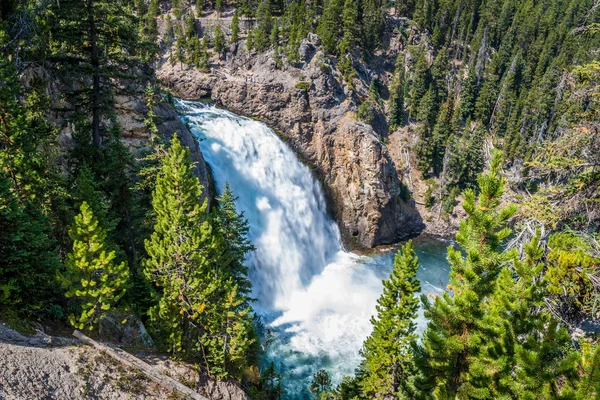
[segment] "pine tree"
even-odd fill
[[[448,141],[452,132],[451,129],[451,122],[453,110],[453,101],[448,101],[439,112],[437,120],[432,132],[431,142],[432,152],[432,167],[435,175],[441,174],[443,167],[443,161]],[[475,173],[478,174],[482,169],[477,169]]]
[[[0,256],[3,260],[0,266],[0,306],[6,310],[14,308],[24,314],[29,314],[42,308],[52,293],[52,286],[55,281],[54,276],[59,267],[58,255],[56,251],[56,242],[50,238],[51,228],[48,219],[41,215],[37,209],[30,207],[26,207],[16,195],[14,187],[4,173],[0,173]]]
[[[95,181],[94,174],[88,165],[84,164],[77,175],[72,193],[75,207],[78,210],[85,201],[93,212],[95,218],[99,221],[99,225],[108,231],[112,231],[117,223],[109,217],[109,204],[103,192],[98,189],[98,185]]]
[[[486,131],[483,127],[479,126],[472,132],[466,141],[466,149],[463,160],[463,171],[460,178],[461,183],[465,186],[473,188],[476,187],[479,173],[483,172],[484,164],[484,150],[483,148]],[[464,134],[468,134],[467,130]]]
[[[144,242],[148,256],[143,262],[144,272],[147,278],[159,288],[162,294],[158,305],[150,310],[150,318],[157,325],[169,333],[165,340],[167,348],[175,352],[194,352],[203,332],[201,327],[197,327],[197,319],[202,317],[207,306],[206,302],[214,288],[210,289],[208,283],[210,267],[208,255],[212,230],[207,217],[207,202],[200,204],[201,187],[198,180],[193,174],[188,150],[183,147],[175,135],[166,154],[162,157],[160,170],[156,178],[156,185],[151,199],[156,218],[153,234]]]
[[[322,369],[315,373],[313,380],[309,388],[310,392],[314,394],[316,400],[326,400],[330,399],[332,386],[331,379],[328,374],[326,370]]]
[[[512,205],[499,209],[500,199],[505,189],[505,180],[500,174],[502,159],[501,153],[495,152],[492,160],[489,173],[479,176],[480,197],[476,199],[474,191],[469,189],[464,192],[464,201],[463,206],[468,216],[467,220],[462,222],[455,238],[462,251],[448,247],[448,259],[451,265],[450,286],[454,296],[445,293],[432,303],[424,296],[425,314],[430,321],[423,337],[422,354],[426,362],[418,361],[424,382],[420,386],[429,387],[434,396],[445,398],[453,398],[459,393],[469,384],[469,371],[473,358],[481,354],[488,339],[484,324],[486,310],[484,301],[494,290],[498,276],[504,264],[513,258],[512,252],[503,252],[499,250],[503,240],[510,235],[511,231],[505,224],[516,213],[516,207]]]
[[[222,54],[225,49],[225,46],[226,42],[224,34],[219,25],[215,29],[213,40],[213,46],[216,52],[220,58]]]
[[[268,0],[261,0],[258,7],[256,22],[252,35],[252,43],[254,48],[259,51],[264,51],[269,48],[271,29],[272,31],[273,20]]]
[[[225,0],[214,0],[214,7],[217,12],[217,14],[219,17],[221,16],[225,6],[224,1]]]
[[[394,268],[388,280],[383,281],[384,290],[377,302],[377,316],[372,318],[373,332],[366,340],[361,354],[364,358],[359,368],[359,380],[364,393],[370,398],[374,398],[378,395],[396,397],[401,389],[401,384],[407,379],[412,365],[412,355],[411,344],[418,338],[415,333],[416,325],[414,321],[419,307],[419,302],[417,294],[420,290],[420,284],[416,277],[418,266],[418,260],[415,254],[412,242],[408,242],[397,254],[394,261]]]
[[[436,112],[437,111],[436,106],[435,94],[432,86],[431,85],[419,102],[419,107],[416,113],[416,120],[423,123],[429,128],[433,127],[435,122]]]
[[[176,61],[180,63],[180,68],[183,68],[183,63],[186,62],[186,42],[185,38],[182,36],[176,39],[175,46],[175,53]]]
[[[172,67],[176,65],[177,60],[171,49],[169,51],[169,62]]]
[[[207,322],[206,327],[207,333],[202,337],[201,342],[204,349],[203,354],[209,366],[211,374],[218,378],[226,378],[230,375],[239,378],[243,376],[247,369],[258,362],[260,349],[254,325],[254,318],[246,295],[239,292],[238,287],[232,278],[224,281],[219,290],[220,301],[207,309]]]
[[[428,64],[425,55],[425,50],[421,49],[418,56],[414,69],[412,83],[412,87],[410,96],[411,100],[410,105],[410,111],[411,117],[415,118],[417,116],[421,100],[425,95],[429,88],[429,84],[430,80],[428,70]]]
[[[192,39],[196,37],[196,22],[194,14],[191,11],[186,15],[185,20],[185,35],[187,39]]]
[[[353,90],[355,89],[354,83],[354,79],[357,74],[356,70],[353,65],[351,56],[348,54],[342,56],[340,61],[338,63],[338,68],[343,75],[344,80],[347,84],[350,89]]]
[[[404,107],[404,69],[403,56],[399,55],[397,59],[394,73],[390,89],[390,109],[389,113],[390,115],[389,119],[390,129],[392,131],[405,125],[406,119]]]
[[[444,46],[438,53],[431,68],[431,80],[434,90],[436,104],[441,104],[445,102],[448,92],[446,80],[448,76],[449,56],[447,49]]]
[[[47,9],[47,27],[52,38],[46,51],[57,55],[51,67],[60,71],[61,77],[77,82],[84,76],[89,78],[92,82],[82,90],[76,89],[65,92],[66,97],[76,111],[71,122],[78,121],[83,125],[82,132],[92,144],[93,149],[98,150],[102,144],[103,135],[106,131],[103,121],[109,119],[107,113],[112,109],[113,95],[122,91],[121,87],[106,77],[120,76],[122,69],[137,66],[141,58],[149,59],[152,55],[154,44],[146,41],[138,33],[136,20],[127,3],[115,0],[65,0],[58,2],[49,2]]]
[[[208,41],[207,35],[202,38],[200,49],[200,55],[199,64],[198,66],[200,70],[205,71],[208,69],[209,63]]]
[[[338,46],[338,41],[340,37],[340,30],[342,26],[342,22],[341,19],[343,11],[343,4],[342,0],[329,0],[318,23],[317,29],[317,33],[321,39],[324,50],[328,53],[335,54]]]
[[[352,51],[356,43],[359,39],[359,21],[358,2],[355,0],[345,0],[343,8],[342,19],[342,29],[343,35],[338,48],[339,53],[343,55]]]
[[[460,114],[463,122],[472,117],[475,109],[476,89],[477,82],[477,78],[475,72],[474,67],[470,67],[467,78],[462,82],[461,90],[460,95]]]
[[[215,220],[217,229],[222,235],[227,244],[228,262],[222,269],[227,275],[231,277],[238,288],[238,292],[244,295],[250,294],[251,284],[247,277],[248,270],[244,263],[247,253],[255,249],[247,237],[250,227],[248,221],[244,218],[243,213],[237,214],[235,203],[237,199],[227,182],[222,193],[217,199],[217,206],[215,212]]]
[[[248,51],[252,51],[255,47],[254,39],[254,35],[253,30],[249,30],[247,36],[246,43],[246,47]]]
[[[56,132],[43,117],[48,104],[44,82],[32,80],[30,94],[21,94],[14,64],[0,60],[0,79],[2,86],[0,93],[0,179],[0,255],[2,259],[0,266],[0,304],[8,309],[13,308],[25,315],[39,311],[53,294],[54,275],[59,266],[57,248],[62,239],[64,201],[66,196],[61,175],[50,168],[55,159],[53,148],[56,140]],[[0,45],[4,36],[0,29]],[[19,99],[25,99],[24,106]]]
[[[233,43],[237,43],[239,39],[239,21],[238,10],[236,9],[233,16],[231,26],[231,37],[230,42]]]
[[[363,39],[363,46],[366,51],[372,53],[379,44],[383,33],[385,18],[384,2],[380,0],[365,0],[363,3],[362,15]]]
[[[153,43],[157,41],[158,31],[157,19],[160,14],[160,9],[158,0],[151,0],[149,4],[148,10],[146,14],[147,39]]]
[[[104,313],[117,303],[125,294],[129,272],[126,262],[115,263],[116,252],[107,248],[106,241],[107,235],[105,229],[100,226],[89,205],[84,201],[80,208],[80,213],[76,216],[72,227],[69,233],[73,243],[72,251],[67,255],[65,263],[66,270],[64,274],[59,274],[59,280],[63,287],[67,289],[65,295],[70,298],[75,297],[82,310],[79,316],[70,315],[69,320],[71,324],[79,329],[93,329]]]
[[[170,15],[165,16],[166,22],[165,32],[163,38],[164,41],[167,48],[171,51],[170,49],[175,39],[174,28],[173,30],[172,20]]]
[[[273,26],[271,30],[270,37],[270,41],[271,45],[274,49],[278,47],[279,45],[279,28],[278,21],[276,18],[273,23]]]
[[[247,227],[233,209],[233,198],[229,191],[225,197],[222,211],[217,211],[217,217],[210,218],[207,212],[208,204],[206,200],[201,204],[199,200],[202,189],[197,178],[193,174],[188,149],[183,148],[175,136],[171,142],[171,146],[163,158],[153,195],[153,206],[156,216],[154,231],[145,244],[148,257],[143,263],[146,277],[158,287],[161,294],[158,305],[150,310],[150,317],[159,331],[163,332],[165,345],[171,351],[199,358],[213,377],[225,378],[230,374],[237,377],[255,360],[259,351],[253,323],[253,317],[246,293],[250,290],[242,262],[243,253],[249,245],[244,237],[231,237],[239,232],[242,236]]]

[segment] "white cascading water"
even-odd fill
[[[321,368],[329,370],[333,383],[338,383],[344,375],[352,375],[360,360],[359,351],[365,338],[371,332],[370,317],[374,314],[376,301],[381,292],[381,279],[387,276],[391,267],[389,256],[383,265],[368,257],[361,257],[345,251],[342,246],[338,227],[326,213],[325,200],[319,184],[308,167],[299,162],[296,156],[276,134],[264,124],[209,105],[193,102],[178,101],[177,107],[199,141],[204,158],[210,166],[218,192],[228,182],[239,198],[236,204],[238,211],[243,211],[250,224],[249,238],[257,249],[248,256],[249,275],[257,302],[254,306],[273,335],[273,342],[268,351],[268,357],[278,365],[284,377],[288,397],[306,398],[306,390],[314,373]]]

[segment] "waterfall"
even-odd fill
[[[258,300],[253,306],[273,335],[273,343],[268,350],[268,357],[276,362],[282,371],[289,397],[306,398],[306,390],[316,369],[327,368],[335,384],[345,375],[352,375],[359,362],[359,351],[365,338],[371,331],[370,318],[375,311],[375,303],[382,289],[381,279],[387,277],[392,265],[389,255],[382,263],[371,257],[361,257],[345,251],[342,246],[338,227],[327,214],[323,191],[308,167],[299,162],[292,150],[269,128],[261,123],[206,104],[178,100],[177,106],[185,121],[196,136],[205,159],[210,166],[219,193],[227,181],[239,198],[235,204],[250,223],[249,238],[257,249],[246,257],[250,279],[253,284],[253,296]]]

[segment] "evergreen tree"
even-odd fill
[[[479,173],[483,172],[484,164],[484,150],[483,148],[486,130],[482,127],[477,127],[471,134],[466,141],[466,150],[464,156],[462,165],[463,169],[460,179],[464,186],[474,188],[477,183]],[[464,134],[469,134],[466,130]]]
[[[421,49],[414,67],[411,95],[410,110],[411,117],[415,118],[417,116],[421,100],[428,91],[430,79],[429,80],[428,65],[425,55],[425,50]]]
[[[166,22],[165,32],[163,38],[164,41],[167,48],[171,51],[170,48],[172,46],[173,42],[175,39],[174,28],[173,30],[172,20],[170,15],[165,16]]]
[[[248,270],[244,263],[245,258],[247,253],[255,249],[247,237],[250,228],[247,219],[244,218],[243,213],[238,214],[235,205],[236,198],[227,182],[222,193],[217,199],[217,205],[215,213],[215,218],[217,229],[222,235],[227,245],[228,258],[229,262],[222,268],[234,281],[237,286],[240,293],[248,296],[252,287],[247,277]]]
[[[89,168],[87,164],[84,164],[80,170],[75,181],[74,187],[72,192],[75,208],[79,209],[84,202],[87,203],[90,208],[94,213],[94,217],[99,221],[99,225],[108,231],[111,231],[115,228],[116,222],[109,217],[109,205],[102,191],[98,190],[93,171]]]
[[[231,26],[231,38],[229,42],[234,43],[238,42],[239,38],[239,18],[237,8],[233,16]]]
[[[392,131],[405,125],[406,119],[404,107],[404,64],[402,55],[399,55],[396,61],[396,65],[390,89],[390,109],[389,113],[390,115],[389,119],[390,129]]]
[[[423,337],[423,353],[426,363],[420,363],[422,375],[435,397],[452,398],[459,394],[468,395],[460,391],[469,384],[469,371],[473,358],[480,355],[489,338],[483,323],[486,311],[485,300],[493,291],[502,266],[513,258],[512,252],[498,251],[502,241],[512,232],[505,224],[516,213],[516,207],[512,205],[499,209],[499,200],[505,189],[505,179],[499,175],[502,159],[500,152],[496,152],[492,161],[489,174],[481,175],[479,179],[480,197],[476,199],[474,190],[464,191],[464,201],[463,206],[469,218],[461,223],[456,239],[463,252],[452,247],[448,247],[448,258],[451,264],[450,287],[453,292],[453,297],[446,292],[432,303],[424,296],[425,314],[430,321]],[[422,383],[420,387],[428,387]]]
[[[275,61],[278,68],[281,66],[281,60],[279,52],[279,27],[277,19],[275,19],[273,25],[273,26],[270,37],[271,44],[273,48]]]
[[[185,37],[188,39],[192,39],[196,37],[196,22],[194,14],[191,11],[186,15],[185,20]]]
[[[460,95],[460,114],[463,121],[465,121],[471,117],[472,117],[475,109],[476,90],[477,78],[475,72],[474,67],[470,67],[467,78],[462,82],[461,90]]]
[[[224,9],[224,0],[214,0],[214,7],[216,12],[217,10],[217,15],[220,17]]]
[[[437,175],[441,173],[443,168],[443,161],[448,140],[451,134],[451,120],[453,111],[452,102],[448,101],[444,107],[442,107],[432,132],[431,143],[432,152],[431,165],[435,174]],[[473,173],[478,174],[481,172],[481,167]]]
[[[318,400],[327,400],[331,398],[331,392],[332,386],[331,379],[328,374],[326,370],[322,369],[316,372],[309,388],[310,392],[314,394],[314,398]]]
[[[183,68],[183,63],[186,62],[186,41],[184,37],[181,36],[176,39],[175,46],[175,57],[176,61],[180,63],[180,68]]]
[[[246,47],[248,51],[252,51],[255,47],[254,39],[254,35],[253,30],[249,30],[247,36],[246,43]]]
[[[109,78],[119,76],[124,68],[132,68],[139,62],[141,57],[148,58],[154,53],[148,50],[153,46],[138,35],[136,18],[126,2],[115,0],[89,0],[84,2],[77,0],[65,0],[58,2],[49,2],[47,9],[47,27],[52,38],[46,50],[49,54],[57,54],[50,68],[59,70],[63,79],[68,78],[77,83],[84,77],[92,82],[82,90],[77,89],[66,92],[66,97],[76,111],[73,120],[79,121],[85,134],[95,150],[101,148],[103,135],[107,130],[102,121],[108,120],[114,95],[123,89]]]
[[[268,0],[262,0],[258,5],[256,23],[252,35],[252,43],[254,48],[259,51],[264,51],[269,48],[270,40],[270,36],[273,24],[273,20]]]
[[[214,6],[218,16],[220,17],[222,12],[225,7],[225,1],[223,0],[214,0]]]
[[[416,113],[416,121],[424,123],[429,129],[434,125],[436,114],[436,107],[435,94],[432,86],[431,85],[425,94],[418,103],[419,107]]]
[[[340,37],[340,30],[342,26],[342,22],[341,19],[343,11],[343,4],[342,0],[329,0],[318,23],[317,29],[317,33],[321,39],[324,50],[328,53],[335,54],[338,47],[338,41]]]
[[[149,6],[146,15],[147,39],[153,43],[156,42],[158,35],[158,30],[157,19],[160,14],[160,9],[158,0],[150,0]]]
[[[359,38],[359,21],[358,2],[355,0],[345,0],[342,15],[342,30],[343,34],[342,39],[339,43],[339,53],[343,55],[352,51]]]
[[[385,17],[385,13],[384,2],[380,0],[365,0],[362,5],[362,9],[363,45],[364,49],[368,52],[373,52],[380,42],[384,27]]]
[[[58,255],[56,251],[56,244],[50,237],[51,228],[47,219],[34,208],[26,207],[16,195],[10,180],[1,172],[0,177],[0,256],[3,260],[0,264],[0,306],[6,310],[14,308],[26,315],[39,310],[43,307],[52,293],[52,285],[55,281],[54,276],[59,267]]]
[[[273,23],[273,26],[270,34],[270,38],[271,46],[275,49],[278,47],[279,43],[279,28],[277,19],[275,19]]]
[[[219,25],[215,29],[213,40],[213,46],[216,53],[221,57],[222,54],[225,49],[225,46],[226,42],[224,34]]]
[[[205,35],[202,39],[200,49],[199,69],[204,71],[208,69],[209,63],[208,43],[208,39]]]
[[[0,59],[0,79],[2,86],[0,93],[0,179],[0,255],[2,259],[0,266],[0,305],[27,314],[39,311],[53,294],[54,275],[59,266],[57,247],[62,239],[64,201],[66,196],[62,179],[59,173],[52,170],[50,165],[57,159],[53,150],[56,140],[56,131],[45,121],[44,112],[48,103],[43,82],[33,80],[30,94],[23,96],[20,92],[19,82],[13,64]],[[24,105],[19,101],[25,97]],[[0,45],[3,38],[0,32]]]
[[[434,90],[434,95],[437,106],[445,102],[447,95],[447,79],[449,74],[448,67],[450,63],[448,52],[446,48],[442,48],[438,53],[431,67],[431,80]]]
[[[420,290],[420,284],[416,277],[418,262],[411,241],[398,252],[394,261],[394,268],[388,280],[383,282],[384,290],[377,302],[377,316],[372,318],[373,332],[366,340],[362,352],[363,360],[359,368],[360,385],[368,398],[373,398],[377,395],[384,396],[396,397],[401,389],[401,385],[408,377],[412,364],[412,355],[411,344],[418,338],[415,333],[416,325],[414,321],[419,305],[417,294]]]
[[[157,306],[150,310],[150,318],[156,324],[164,327],[169,334],[165,341],[168,348],[176,352],[192,351],[203,332],[190,332],[194,327],[193,322],[202,315],[206,307],[206,302],[214,288],[209,288],[206,281],[210,270],[208,250],[209,250],[212,230],[207,217],[207,202],[200,203],[201,187],[198,180],[193,174],[188,150],[183,147],[175,135],[167,154],[163,156],[152,198],[152,203],[156,218],[153,234],[144,243],[148,256],[143,262],[145,276],[158,287],[162,293]]]
[[[238,265],[240,253],[247,244],[244,238],[232,239],[231,247],[224,241],[237,229],[243,232],[243,222],[230,215],[232,196],[226,202],[216,221],[207,214],[208,201],[200,202],[201,187],[198,180],[193,174],[188,150],[182,147],[178,139],[173,137],[170,147],[163,159],[153,195],[153,206],[156,217],[154,231],[145,244],[148,257],[143,263],[146,276],[157,286],[160,294],[158,305],[150,309],[150,318],[163,336],[165,346],[173,352],[199,358],[213,377],[224,378],[230,374],[239,377],[248,365],[256,361],[258,343],[253,324],[253,318],[246,294],[248,290],[244,266]]]
[[[80,208],[80,213],[76,216],[69,234],[73,242],[73,249],[67,256],[65,263],[66,270],[64,274],[59,274],[59,280],[66,291],[65,295],[70,298],[75,297],[82,310],[79,316],[70,315],[69,320],[71,324],[79,329],[87,329],[92,330],[103,314],[119,301],[125,294],[129,271],[126,262],[115,263],[116,251],[107,249],[106,240],[107,236],[106,230],[101,227],[88,204],[83,202]]]
[[[353,81],[357,74],[356,70],[353,65],[351,56],[348,54],[342,56],[340,61],[338,64],[338,68],[343,75],[344,80],[348,85],[351,90],[355,89],[354,85],[354,81]]]

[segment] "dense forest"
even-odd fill
[[[236,196],[228,185],[219,196],[210,196],[195,174],[189,151],[176,135],[159,134],[157,106],[173,101],[152,71],[161,57],[205,72],[229,51],[229,44],[243,44],[250,51],[269,54],[280,68],[300,64],[299,46],[309,34],[318,34],[329,68],[335,69],[358,104],[356,118],[373,125],[376,114],[384,115],[390,131],[417,137],[415,153],[420,173],[428,185],[426,206],[448,214],[459,199],[466,215],[447,254],[452,269],[445,295],[419,298],[418,261],[410,241],[399,250],[372,319],[373,331],[364,343],[357,373],[335,386],[324,369],[316,374],[309,391],[318,399],[510,399],[600,399],[600,349],[597,336],[580,329],[583,322],[597,325],[600,314],[600,61],[600,3],[590,0],[415,0],[388,2],[377,0],[238,0],[171,0],[7,0],[0,7],[0,319],[21,330],[31,332],[34,322],[57,328],[70,326],[94,334],[105,317],[142,320],[154,344],[161,350],[195,363],[213,379],[237,379],[254,399],[279,399],[284,391],[275,365],[261,361],[266,340],[262,323],[252,310],[252,289],[245,260],[254,247],[248,239],[249,224],[235,206]],[[117,96],[142,95],[146,105],[144,125],[148,140],[134,149],[125,143],[115,108]],[[199,31],[196,18],[232,13],[229,30]],[[420,306],[429,322],[423,335],[417,335],[415,320]],[[239,27],[241,18],[253,22],[250,30]],[[367,82],[367,94],[356,87]]]

